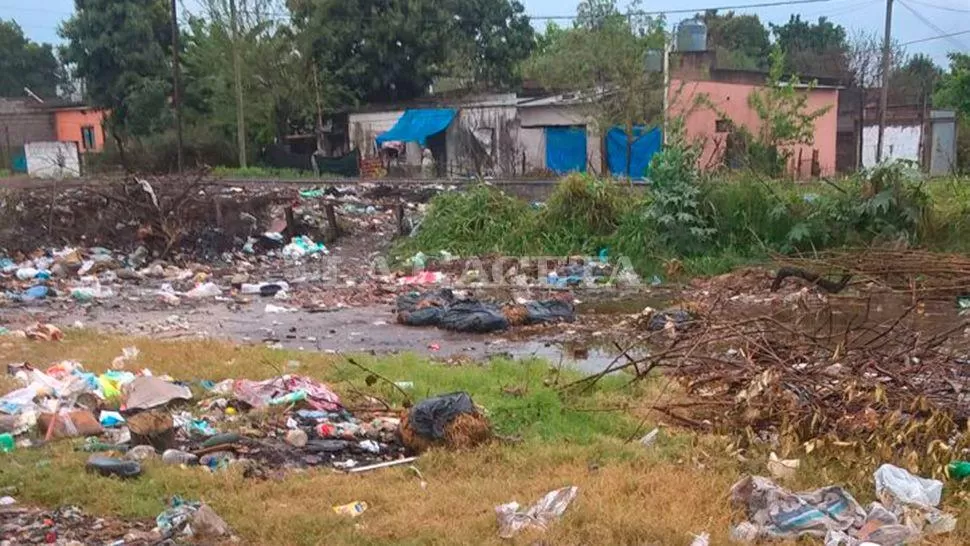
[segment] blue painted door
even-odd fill
[[[571,172],[585,172],[587,163],[587,138],[585,128],[581,127],[547,127],[545,131],[546,137],[546,165],[547,169],[558,174],[565,174]]]

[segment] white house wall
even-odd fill
[[[73,142],[29,142],[24,145],[28,176],[42,178],[72,178],[79,177],[81,173],[77,144]]]
[[[519,110],[519,116],[521,127],[569,126],[578,126],[587,125],[588,118],[579,107],[559,106],[542,106],[538,107],[524,107]]]
[[[529,173],[544,170],[546,166],[545,139],[545,128],[541,127],[524,127],[519,129],[519,143],[525,155],[525,173]]]
[[[404,113],[404,110],[396,111],[361,113],[351,113],[348,118],[348,126],[351,149],[359,149],[362,157],[374,157],[376,153],[376,138],[393,127]],[[410,164],[413,152],[409,147],[407,156]],[[417,160],[420,164],[420,150],[417,150]]]
[[[920,162],[920,146],[922,130],[920,124],[910,126],[887,126],[884,131],[883,160],[901,159]],[[876,150],[878,139],[878,126],[872,125],[863,128],[863,138],[862,163],[864,168],[870,168],[876,166]]]
[[[519,140],[519,126],[516,107],[504,104],[464,107],[459,109],[456,119],[449,128],[446,134],[448,161],[448,172],[458,176],[475,176],[479,175],[498,176],[514,176],[521,173],[521,148]],[[479,156],[477,165],[475,154],[484,152],[486,157]]]

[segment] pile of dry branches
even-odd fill
[[[625,369],[641,380],[654,370],[663,370],[668,380],[680,385],[676,399],[658,400],[649,407],[667,416],[675,424],[705,431],[733,435],[741,448],[764,441],[788,449],[797,447],[838,446],[876,460],[906,460],[936,475],[969,444],[964,438],[970,416],[970,345],[964,333],[969,323],[954,321],[932,333],[917,328],[916,307],[910,307],[888,320],[873,320],[867,312],[850,318],[828,307],[780,319],[772,315],[740,320],[714,312],[678,331],[671,326],[651,337],[652,355],[615,364],[613,370]],[[571,388],[589,386],[604,374],[595,375],[573,384]]]
[[[949,299],[970,293],[970,256],[938,253],[911,249],[901,250],[873,248],[826,252],[804,257],[775,257],[779,263],[805,269],[834,277],[852,275],[854,284],[870,282],[895,292],[912,294],[914,299]]]

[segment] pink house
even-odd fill
[[[720,69],[713,67],[712,51],[679,55],[680,67],[674,71],[669,93],[670,109],[672,113],[686,113],[684,121],[687,137],[692,141],[703,143],[703,152],[699,162],[702,169],[714,169],[724,164],[725,152],[732,126],[742,126],[756,136],[760,127],[760,119],[748,103],[749,95],[764,85],[764,73],[750,71]],[[806,85],[805,92],[809,94],[807,105],[810,112],[827,107],[828,111],[816,121],[812,144],[791,147],[787,171],[796,178],[808,178],[833,175],[836,171],[836,145],[838,110],[838,86],[820,84],[809,90]],[[700,97],[705,98],[698,104]]]

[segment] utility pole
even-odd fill
[[[247,167],[246,140],[245,118],[241,68],[241,60],[239,48],[239,34],[236,5],[236,0],[229,0],[231,24],[233,57],[234,81],[236,96],[236,107],[237,141],[239,160],[239,165],[242,169]]]
[[[177,17],[177,0],[171,0],[173,75],[173,100],[175,112],[176,128],[177,162],[178,173],[182,173],[184,168],[183,147],[182,112],[180,90],[181,82],[179,43],[179,29]]]
[[[893,0],[887,0],[886,7],[884,38],[882,56],[882,82],[880,93],[879,119],[878,130],[876,154],[876,163],[880,163],[882,160],[884,140],[884,134],[886,122],[888,103],[888,94],[890,74],[891,34],[892,18]]]
[[[665,148],[668,143],[669,117],[669,110],[670,106],[669,102],[670,82],[670,56],[672,44],[672,37],[665,32],[664,37],[665,37],[663,55],[663,86],[662,109],[663,118],[662,135],[662,144]]]

